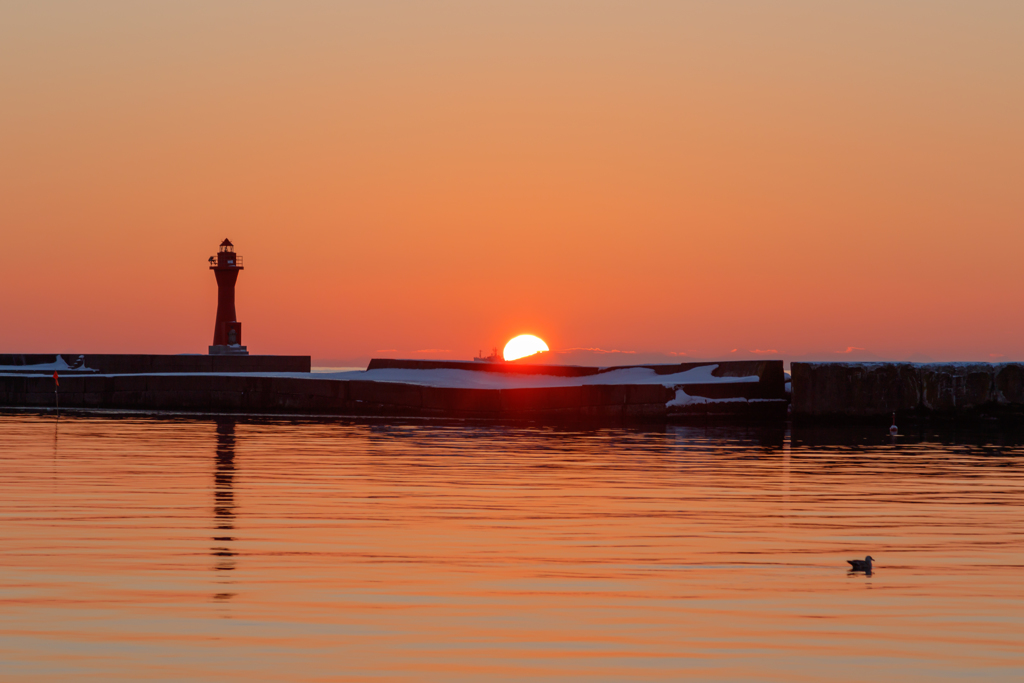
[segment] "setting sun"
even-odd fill
[[[511,361],[533,355],[542,352],[550,350],[543,340],[533,335],[524,334],[511,339],[504,348],[503,353],[504,360]]]

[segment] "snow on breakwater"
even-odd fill
[[[599,374],[582,376],[504,374],[457,369],[417,369],[395,368],[373,369],[360,372],[318,373],[317,377],[343,380],[359,380],[408,384],[436,387],[490,389],[545,388],[603,385],[660,385],[668,388],[696,384],[756,383],[760,379],[758,375],[739,376],[714,376],[714,372],[719,368],[719,363],[701,366],[671,374],[659,374],[652,368],[636,367],[608,370]]]
[[[92,368],[86,367],[83,356],[77,356],[70,365],[63,357],[63,355],[58,354],[54,361],[29,364],[0,364],[0,373],[15,372],[64,372],[68,371],[81,372],[97,372]]]

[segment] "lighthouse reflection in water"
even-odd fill
[[[890,441],[883,426],[871,433],[689,428],[583,431],[422,422],[411,424],[87,417],[4,414],[0,508],[0,679],[37,681],[236,680],[544,681],[729,680],[1020,680],[1024,675],[1024,600],[1019,569],[1024,563],[1024,448],[1018,435],[1002,433],[909,434]],[[872,575],[847,573],[847,558],[875,557]]]
[[[213,537],[214,545],[211,550],[217,571],[229,572],[235,568],[235,553],[231,548],[235,540],[234,513],[235,504],[233,492],[235,468],[235,421],[228,419],[224,419],[216,423],[217,444],[216,449],[216,466],[214,478],[214,513],[215,533]],[[230,599],[235,593],[226,590],[215,595],[219,599]],[[230,586],[231,578],[227,576],[224,580],[225,587]]]

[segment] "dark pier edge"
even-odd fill
[[[14,367],[19,370],[32,371],[31,365],[55,364],[59,355],[71,368],[68,372],[93,372],[104,374],[185,373],[220,372],[311,372],[311,356],[249,355],[245,356],[192,354],[85,354],[63,353],[59,354],[0,354],[0,366]]]

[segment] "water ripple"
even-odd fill
[[[770,680],[940,680],[970,677],[1018,681],[1024,674],[1024,473],[1021,435],[1002,432],[922,432],[894,440],[865,428],[801,430],[674,427],[656,430],[577,430],[438,422],[385,423],[140,417],[0,415],[0,601],[0,676],[7,680],[416,680]],[[845,560],[870,554],[877,559],[874,575],[847,574]]]

